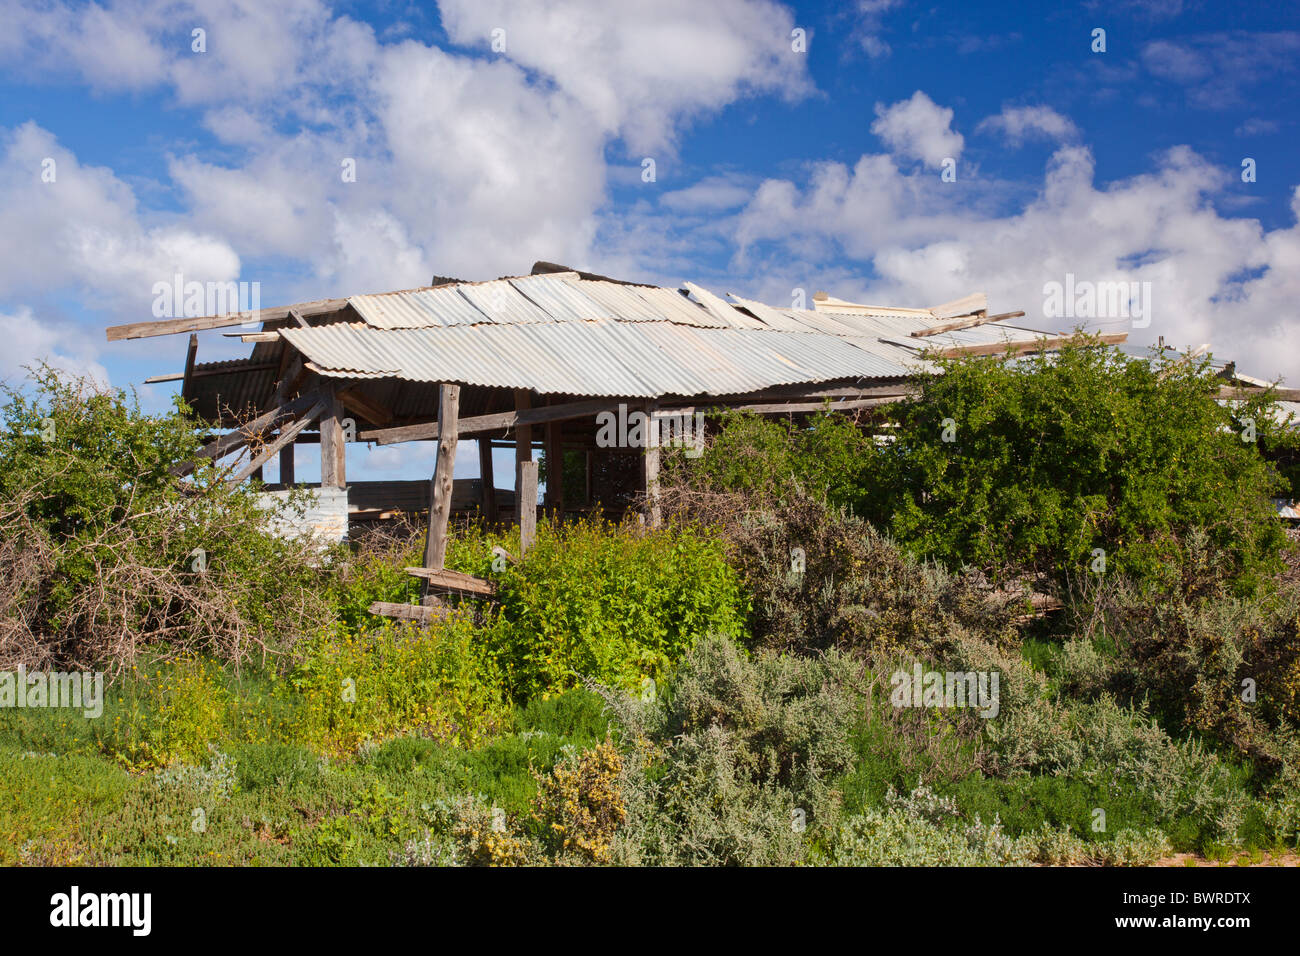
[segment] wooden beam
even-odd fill
[[[326,399],[321,399],[304,415],[296,421],[282,429],[279,436],[266,447],[227,482],[231,485],[237,485],[252,474],[259,471],[261,467],[287,445],[291,447],[294,439],[304,428],[329,408]]]
[[[295,444],[291,442],[280,449],[279,460],[279,481],[282,485],[291,486],[295,484]]]
[[[276,407],[247,423],[207,444],[198,453],[199,459],[219,459],[241,447],[252,439],[295,417],[304,410],[309,408],[322,397],[319,392],[313,391]],[[197,462],[184,462],[171,467],[171,473],[183,478],[195,469]]]
[[[188,343],[186,361],[182,378],[181,397],[185,397],[194,375],[198,344],[197,334],[191,334]]]
[[[408,574],[425,579],[428,587],[475,595],[488,596],[495,594],[496,586],[490,581],[471,575],[445,569],[433,569],[421,567],[409,567],[405,569]]]
[[[484,519],[489,526],[495,525],[498,521],[492,450],[490,442],[481,438],[477,440],[480,476],[482,491],[481,509]]]
[[[515,411],[468,417],[460,420],[457,434],[463,436],[511,428],[517,428],[517,447],[527,449],[531,458],[531,429],[524,431],[526,426],[591,417],[602,411],[617,411],[618,402],[608,399],[595,399],[533,409],[519,409]],[[439,439],[439,423],[427,422],[394,428],[368,430],[360,433],[359,440],[372,441],[382,445],[417,440]]]
[[[341,488],[346,486],[346,445],[343,427],[344,410],[343,405],[336,391],[330,386],[326,392],[327,407],[320,422],[321,488]]]
[[[536,538],[537,463],[531,460],[517,462],[516,475],[516,506],[520,529],[520,554],[521,560]]]
[[[194,379],[220,375],[237,374],[255,371],[264,371],[278,368],[277,363],[262,363],[232,368],[202,368],[196,369],[189,365],[187,359],[187,368],[185,372],[179,373],[169,373],[149,377],[144,381],[148,384],[175,381],[186,381]]]
[[[377,425],[386,425],[392,421],[392,415],[390,411],[361,393],[359,385],[351,385],[338,393],[348,410]]]
[[[285,320],[294,309],[304,316],[310,316],[336,312],[347,306],[347,299],[325,299],[301,304],[205,317],[168,319],[111,326],[105,330],[109,342],[230,327],[247,323]]]
[[[651,528],[659,528],[662,518],[659,483],[660,457],[660,416],[656,405],[652,402],[646,404],[645,411],[649,431],[642,461],[643,486],[646,497],[646,517]]]
[[[910,333],[911,337],[919,338],[931,336],[943,333],[971,328],[997,321],[1026,316],[1024,310],[993,315],[982,314],[971,318],[942,324]]]
[[[381,616],[405,620],[411,620],[421,623],[430,623],[444,618],[450,613],[450,609],[441,603],[433,604],[416,605],[387,602],[373,602],[369,608],[369,613]]]
[[[1058,349],[1074,340],[1075,336],[1058,336],[1056,337],[1043,337],[1030,342],[996,343],[940,349],[936,352],[940,358],[998,355],[1008,354],[1016,356]],[[1116,333],[1090,336],[1102,344],[1118,344],[1127,341],[1128,333]]]
[[[530,424],[517,424],[515,449],[516,453],[516,464],[532,460],[532,432]],[[514,396],[516,413],[523,413],[531,409],[531,392],[527,389],[514,389]]]
[[[294,352],[292,358],[284,366],[282,370],[270,403],[273,407],[284,403],[293,392],[304,371],[304,363],[301,353]]]
[[[987,298],[985,293],[975,293],[957,300],[934,307],[930,311],[935,318],[943,319],[966,315],[987,310]]]
[[[431,483],[430,507],[423,567],[432,570],[444,569],[447,540],[446,535],[453,489],[454,464],[458,441],[457,428],[460,386],[443,384],[440,389],[439,408],[440,437],[435,470]]]

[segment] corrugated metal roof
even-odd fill
[[[381,330],[354,323],[283,330],[285,338],[308,357],[323,374],[336,377],[388,375],[412,381],[449,382],[492,387],[519,387],[552,394],[643,397],[741,394],[773,386],[854,378],[894,378],[908,375],[910,370],[863,347],[870,343],[832,336],[791,335],[756,329],[706,329],[661,322],[599,321]]]

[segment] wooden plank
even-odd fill
[[[296,421],[282,429],[280,435],[265,447],[262,452],[245,465],[228,483],[233,486],[238,484],[255,472],[259,471],[261,467],[287,445],[291,445],[297,434],[329,408],[327,400],[321,399],[304,415]]]
[[[517,463],[516,490],[516,506],[520,528],[520,557],[523,557],[536,538],[537,463],[532,461],[522,461]]]
[[[525,435],[525,426],[593,417],[601,411],[617,411],[619,402],[609,399],[595,399],[530,409],[468,417],[459,422],[458,435],[462,436],[510,428],[517,428],[517,447],[527,447],[531,458],[531,430]],[[440,434],[438,422],[428,422],[386,429],[372,429],[360,433],[359,440],[373,441],[381,445],[417,440],[437,440]]]
[[[410,620],[422,623],[429,623],[444,619],[451,611],[445,605],[437,604],[414,605],[388,602],[373,602],[369,608],[369,613],[381,616],[404,620]]]
[[[304,316],[310,316],[336,312],[347,306],[347,299],[325,299],[301,304],[213,316],[159,320],[111,326],[106,329],[107,341],[115,341],[222,328],[254,322],[266,322],[286,319],[294,309]]]
[[[931,336],[947,332],[963,330],[998,321],[1026,316],[1024,311],[1016,311],[992,315],[983,314],[969,319],[955,321],[912,332],[910,337],[921,338]]]
[[[496,493],[494,480],[492,450],[489,442],[479,438],[477,442],[481,485],[481,508],[484,519],[490,526],[495,525],[498,519],[497,514]]]
[[[326,409],[321,418],[320,427],[321,486],[337,488],[346,486],[346,446],[343,425],[344,407],[337,393],[331,387],[326,390]]]
[[[1004,343],[996,343],[948,348],[937,350],[939,357],[947,358],[952,357],[981,356],[1010,354],[1016,356],[1057,349],[1072,341],[1074,336],[1042,337],[1032,342]],[[1090,337],[1104,344],[1119,344],[1127,341],[1128,333],[1115,333]]]
[[[424,556],[424,567],[433,570],[441,570],[444,566],[447,542],[446,535],[453,488],[454,463],[458,444],[458,431],[457,426],[460,388],[456,385],[443,384],[440,389],[439,410],[440,439],[431,489],[431,503]]]
[[[410,575],[424,579],[430,588],[436,588],[474,595],[495,595],[496,587],[491,581],[471,575],[445,569],[433,569],[421,567],[407,567],[406,572]]]
[[[975,293],[953,301],[934,307],[929,311],[936,318],[943,319],[972,314],[978,312],[987,311],[987,297],[985,293]]]

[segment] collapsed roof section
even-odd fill
[[[1033,347],[1043,334],[1008,324],[1004,317],[990,316],[982,293],[931,309],[877,307],[817,295],[811,309],[778,308],[731,294],[730,301],[688,281],[681,290],[633,284],[538,262],[532,274],[480,282],[454,282],[418,289],[324,300],[250,313],[145,323],[109,329],[109,340],[227,327],[260,320],[262,328],[239,336],[256,345],[247,361],[188,364],[184,377],[183,395],[203,417],[215,418],[220,407],[262,407],[292,350],[301,355],[308,370],[328,379],[386,380],[416,384],[450,383],[574,396],[648,398],[740,395],[774,387],[842,381],[900,380],[930,370],[922,353]]]

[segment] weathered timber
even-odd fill
[[[485,521],[490,525],[494,525],[497,521],[497,506],[492,451],[490,443],[480,438],[477,442],[478,449],[480,476],[482,487],[481,509]]]
[[[257,471],[283,448],[291,445],[295,437],[326,410],[329,404],[322,398],[303,416],[281,430],[280,435],[249,462],[234,476],[229,480],[229,484],[236,485]]]
[[[407,567],[405,573],[424,579],[429,587],[474,595],[489,596],[495,593],[496,587],[492,582],[472,575],[445,569],[434,569],[419,567]]]
[[[1008,354],[1017,356],[1058,349],[1073,340],[1073,336],[1042,337],[1032,342],[994,343],[941,349],[936,352],[941,358],[956,357],[998,355]],[[1091,337],[1103,344],[1119,344],[1127,341],[1128,333],[1114,333]]]
[[[511,428],[518,428],[518,442],[522,446],[531,448],[531,429],[526,436],[523,431],[526,426],[590,417],[607,410],[617,411],[618,403],[609,399],[597,399],[531,409],[527,408],[514,411],[467,417],[459,421],[458,434],[462,436]],[[440,433],[440,423],[428,422],[386,429],[374,429],[361,432],[358,438],[363,441],[373,441],[381,445],[417,440],[438,440]]]
[[[441,603],[417,605],[387,602],[373,602],[369,608],[369,613],[381,616],[404,620],[410,620],[422,623],[429,623],[440,620],[448,615],[450,609]]]
[[[963,330],[998,321],[1026,316],[1024,311],[1016,311],[992,315],[981,315],[967,319],[942,324],[910,333],[910,337],[919,338],[931,336],[947,332]]]
[[[436,464],[431,486],[431,503],[424,556],[424,567],[431,570],[440,570],[444,567],[447,543],[446,536],[453,486],[454,464],[458,441],[457,427],[460,386],[443,384],[440,389],[439,412],[440,436]]]
[[[516,490],[516,506],[520,528],[520,558],[524,556],[536,537],[536,510],[538,469],[536,461],[522,461],[517,463]]]
[[[108,342],[230,327],[247,323],[285,320],[294,309],[304,316],[309,316],[337,312],[347,305],[347,299],[324,299],[302,304],[195,318],[179,318],[127,324],[107,327],[106,333]]]
[[[208,458],[218,459],[240,448],[250,440],[294,418],[323,397],[319,392],[313,391],[276,407],[247,423],[207,444],[198,453],[200,459]],[[171,473],[182,478],[191,473],[196,466],[197,462],[184,462],[171,467]]]
[[[321,487],[339,488],[346,486],[346,445],[343,425],[344,407],[337,393],[330,387],[326,392],[326,409],[320,420]]]

